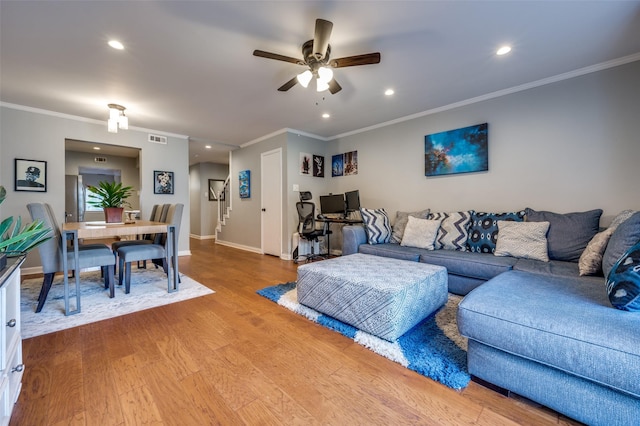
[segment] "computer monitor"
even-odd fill
[[[345,214],[345,201],[344,194],[331,194],[329,195],[320,196],[320,206],[322,214]]]
[[[346,205],[346,211],[349,212],[359,211],[360,207],[359,190],[353,190],[355,191],[350,191],[345,193]]]

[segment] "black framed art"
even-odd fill
[[[22,191],[43,192],[47,192],[47,162],[45,161],[21,159],[15,158],[15,185],[14,187],[15,191]]]
[[[154,171],[154,194],[174,194],[174,173],[169,171]]]
[[[209,201],[225,201],[224,186],[225,180],[212,179],[208,179],[208,197]]]

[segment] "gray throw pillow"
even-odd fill
[[[408,217],[411,216],[420,219],[427,219],[430,213],[430,209],[425,209],[425,210],[413,212],[406,212],[398,211],[396,215],[395,221],[392,227],[392,234],[390,242],[400,244],[402,240],[405,229],[408,221]]]
[[[551,260],[556,260],[578,262],[579,258],[589,242],[599,230],[599,226],[600,218],[603,212],[601,209],[597,209],[584,212],[575,212],[563,214],[546,211],[536,211],[527,207],[526,212],[526,221],[531,222],[541,222],[546,221],[550,223],[549,230],[547,235],[548,243],[548,255]]]
[[[607,278],[616,261],[629,249],[640,241],[640,212],[636,212],[630,217],[619,225],[613,233],[610,238],[603,256],[602,268],[605,278]]]

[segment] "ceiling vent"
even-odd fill
[[[99,163],[106,163],[107,161],[107,159],[108,158],[99,156],[94,158],[94,162]]]
[[[167,143],[167,137],[158,135],[148,134],[148,141],[153,143],[164,144],[166,145]]]

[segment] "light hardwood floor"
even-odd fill
[[[180,258],[180,271],[214,290],[215,294],[26,340],[23,344],[25,369],[22,392],[9,425],[123,425],[146,424],[183,425],[277,425],[281,424],[384,425],[422,424],[429,425],[479,424],[484,425],[538,425],[575,423],[549,410],[520,399],[507,398],[473,382],[462,392],[457,392],[398,365],[257,295],[254,291],[270,285],[296,280],[296,264],[270,256],[260,255],[192,239],[190,256]],[[129,297],[136,297],[134,283]]]

